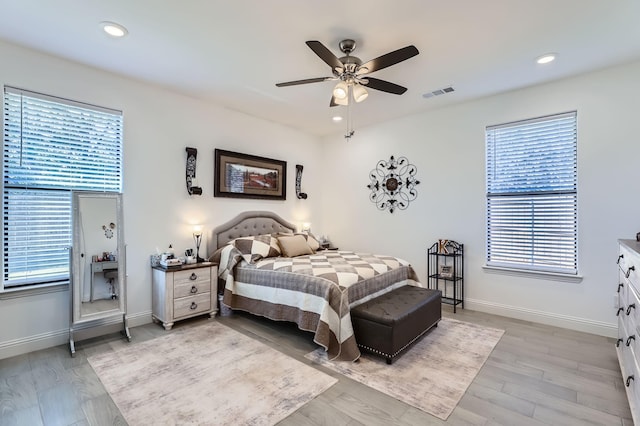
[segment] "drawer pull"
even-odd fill
[[[616,316],[619,316],[621,312],[625,311],[624,310],[623,306],[622,308],[621,306],[617,311]]]
[[[616,347],[619,347],[620,345],[623,341],[624,340],[620,338],[618,339],[617,339],[616,343]]]
[[[632,340],[635,341],[635,335],[632,335],[628,337],[626,341],[626,345],[627,347],[631,345],[630,344]]]
[[[617,263],[618,264],[619,264],[621,259],[625,257],[623,256],[625,255],[621,254],[618,256]]]
[[[617,292],[620,293],[620,291],[624,286],[623,282],[622,284],[621,282],[618,287]]]
[[[197,309],[197,305],[198,306],[195,302],[192,302],[190,306],[190,309],[193,310]]]
[[[196,286],[192,286],[191,290],[190,291],[191,294],[194,294],[198,292],[198,290]]]
[[[635,309],[635,303],[633,303],[629,305],[626,311],[626,314],[627,316],[631,314],[630,313],[632,308]]]
[[[630,386],[630,382],[635,379],[633,375],[629,375],[631,376],[628,376],[625,383],[628,388]]]
[[[635,271],[635,267],[634,266],[630,266],[625,274],[625,277],[628,278],[629,278],[631,271]]]
[[[191,280],[193,281],[197,279],[197,275],[194,273],[192,273],[190,277],[190,281]]]

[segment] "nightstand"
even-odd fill
[[[209,262],[200,263],[166,268],[159,266],[152,267],[152,318],[154,322],[160,322],[166,330],[170,330],[176,321],[200,315],[208,314],[212,318],[217,312],[217,264]]]

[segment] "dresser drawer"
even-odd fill
[[[631,349],[634,358],[636,358],[640,351],[640,336],[638,335],[640,323],[640,299],[637,293],[633,288],[629,288],[626,294],[627,298],[626,308],[624,313],[620,312],[623,319],[623,324],[627,335],[624,344]]]
[[[636,287],[636,289],[640,289],[640,254],[639,254],[621,243],[618,265],[622,276],[629,280],[630,283]]]
[[[211,310],[211,294],[207,292],[207,293],[198,294],[194,296],[186,297],[174,300],[174,318],[178,319],[182,317],[194,315],[198,314],[202,312],[207,312]]]
[[[177,299],[185,297],[192,296],[197,294],[208,293],[211,291],[211,285],[210,280],[204,281],[197,281],[174,283],[174,299]]]
[[[174,287],[185,284],[201,283],[204,282],[209,283],[211,279],[210,276],[210,270],[207,268],[201,268],[203,269],[190,270],[176,271],[174,274]]]
[[[631,351],[622,344],[617,350],[622,375],[622,379],[627,395],[628,400],[632,403],[632,401],[636,401],[640,393],[640,378],[638,375],[638,367]]]

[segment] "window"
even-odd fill
[[[112,192],[122,192],[122,112],[107,109],[9,87],[4,88],[3,181],[3,282],[1,290],[65,283],[69,280],[69,249],[72,239],[71,190],[92,190]]]
[[[577,275],[577,116],[575,111],[541,118],[487,127],[486,131],[487,159],[487,266]]]

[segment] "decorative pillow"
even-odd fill
[[[310,248],[315,252],[316,251],[320,248],[320,245],[316,238],[311,234],[309,233],[304,232],[302,233],[298,233],[295,235],[302,235],[305,239]]]
[[[237,238],[233,240],[233,244],[247,262],[254,263],[261,259],[269,257],[276,257],[281,255],[281,251],[277,238],[267,234],[263,235]]]
[[[215,263],[220,264],[221,254],[221,253],[225,246],[223,246],[215,251],[207,260],[210,262],[214,262]]]
[[[303,255],[313,254],[314,252],[309,245],[303,235],[297,234],[299,235],[287,236],[282,236],[277,239],[283,254],[286,257],[293,257]]]

